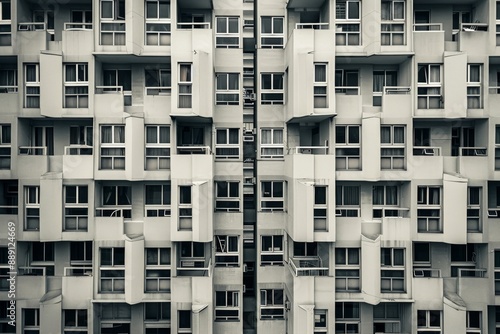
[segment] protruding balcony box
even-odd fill
[[[365,302],[376,306],[380,300],[381,282],[381,265],[380,236],[374,235],[363,235],[361,237],[361,263],[369,263],[372,265],[366,266],[361,266],[361,278],[363,287],[362,294]]]
[[[361,118],[362,112],[362,97],[360,94],[360,87],[337,87],[335,97],[336,110],[337,117],[342,118],[358,119]]]
[[[94,175],[93,163],[94,161],[93,147],[85,145],[70,145],[64,147],[64,154],[62,158],[63,170],[63,174],[65,178],[70,179],[93,179]]]
[[[421,306],[432,307],[429,305],[433,305],[432,309],[442,307],[443,293],[443,279],[441,276],[440,270],[434,269],[422,268],[422,269],[413,269],[412,290],[412,294],[415,300],[416,308],[423,308]]]
[[[123,240],[123,230],[124,218],[115,216],[111,217],[101,217],[96,214],[95,221],[95,240]]]
[[[460,297],[467,303],[480,303],[490,300],[490,288],[491,278],[488,277],[486,269],[459,269],[457,283],[457,292]]]
[[[489,166],[488,151],[486,147],[460,147],[460,155],[458,158],[458,164],[457,168],[460,175],[466,178],[481,179],[488,179],[489,170]]]
[[[40,177],[40,216],[39,221],[40,237],[40,241],[58,241],[62,239],[63,221],[63,212],[64,210],[62,201],[55,201],[54,198],[63,198],[62,173],[60,172],[48,172]]]
[[[442,28],[442,24],[438,23],[436,24],[429,24],[424,26],[414,25],[414,51],[417,56],[417,62],[421,63],[426,62],[442,62],[443,54],[445,50],[445,32]]]
[[[45,29],[45,23],[37,23],[28,22],[24,23],[18,23],[18,31],[12,33],[16,34],[16,38],[17,54],[28,55],[39,55],[41,50],[47,50],[48,42],[50,40],[50,36]]]
[[[18,151],[17,174],[18,179],[39,179],[41,175],[48,171],[49,163],[49,157],[46,153],[47,147],[42,147],[20,146]]]
[[[149,88],[146,87],[144,97],[144,113],[149,117],[165,117],[165,115],[169,115],[171,113],[172,103],[171,89],[169,87],[167,91],[167,89]],[[159,93],[154,95],[149,95],[148,92],[151,93],[154,91]]]
[[[17,268],[16,287],[16,299],[20,300],[23,299],[38,299],[42,297],[47,291],[47,277],[45,271],[45,267],[26,267],[20,266]]]
[[[382,241],[411,241],[411,223],[410,218],[398,217],[382,217]]]
[[[149,241],[156,240],[158,241],[171,240],[170,234],[170,230],[171,218],[170,216],[166,217],[144,217],[144,228],[143,226],[144,233],[144,237]]]
[[[289,192],[293,196],[289,198],[288,209],[288,224],[287,229],[291,237],[296,241],[312,242],[313,241],[335,241],[335,223],[333,174],[331,172],[331,166],[334,166],[336,156],[328,154],[328,147],[298,147],[290,149],[292,154],[285,155],[285,175],[289,176],[291,180],[289,183]],[[323,223],[314,217],[314,185],[322,185],[327,186],[327,196],[328,202],[325,207],[327,216]]]
[[[88,300],[92,299],[93,283],[93,271],[91,267],[64,267],[64,275],[62,278],[62,294],[64,297],[64,308],[73,309],[82,309],[88,307]]]
[[[459,51],[465,52],[469,55],[473,54],[480,55],[484,55],[484,50],[489,49],[489,42],[488,23],[475,23],[462,23],[460,31],[458,33],[458,39]]]
[[[334,115],[334,92],[332,83],[326,87],[327,91],[327,99],[325,108],[314,108],[314,62],[328,63],[327,70],[327,77],[334,77],[333,68],[335,54],[334,45],[331,41],[332,32],[328,29],[328,24],[320,25],[312,27],[324,29],[294,29],[290,38],[287,42],[285,51],[286,55],[286,60],[289,70],[289,76],[288,81],[290,94],[286,108],[287,112],[287,119],[298,118],[313,115]]]
[[[363,235],[376,236],[380,235],[382,232],[382,222],[379,220],[375,220],[369,221],[363,220],[361,223],[361,232]]]
[[[111,92],[107,93],[99,94],[99,87],[96,88],[96,93],[94,96],[94,111],[96,117],[122,117],[125,110],[124,107],[124,96],[122,92]]]
[[[336,217],[335,223],[336,229],[336,239],[346,241],[355,241],[359,242],[361,233],[361,217]]]
[[[75,55],[90,54],[93,52],[93,48],[94,44],[93,37],[92,23],[76,23],[64,22],[64,29],[62,32],[62,48],[63,54],[68,55]]]
[[[241,230],[243,229],[244,215],[242,207],[242,203],[240,208],[241,212],[214,212],[214,230],[232,229]]]
[[[443,156],[441,156],[441,147],[413,147],[413,156],[409,156],[408,165],[411,165],[412,175],[412,179],[438,179],[442,178],[443,173],[444,169],[444,163]]]
[[[382,98],[382,116],[384,119],[388,117],[397,118],[410,118],[412,115],[412,100],[411,87],[397,86],[399,87],[384,87]]]
[[[19,95],[17,86],[0,86],[0,104],[2,107],[2,113],[15,115],[19,109]]]

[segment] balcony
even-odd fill
[[[64,147],[63,164],[63,171],[65,178],[76,179],[80,178],[83,179],[93,179],[93,146],[72,144]]]
[[[480,50],[487,48],[489,44],[488,23],[482,23],[476,22],[474,23],[461,23],[460,31],[458,33],[458,50],[470,54],[476,53],[480,54]]]
[[[125,99],[124,94],[120,91],[108,92],[104,92],[105,86],[97,86],[96,89],[96,94],[94,95],[94,99],[95,116],[106,117],[122,117],[125,110]],[[101,91],[101,93],[98,92]]]
[[[413,167],[414,178],[419,179],[441,179],[444,169],[444,160],[441,154],[441,147],[421,146],[413,146],[413,157],[409,163]]]
[[[124,106],[131,106],[132,104],[132,92],[130,91],[124,91],[123,86],[96,86],[95,93],[96,94],[117,94],[123,96],[123,100]]]
[[[414,51],[417,56],[419,62],[442,62],[443,54],[445,50],[445,32],[442,27],[442,23],[426,23],[424,24],[414,24],[413,30],[414,40]]]
[[[18,85],[0,85],[0,103],[4,111],[12,111],[13,115],[19,108],[19,102]],[[17,76],[17,71],[16,74]]]
[[[360,87],[338,86],[340,87],[335,87],[336,111],[338,117],[355,118],[361,118],[362,108],[362,98],[360,94]]]
[[[316,154],[320,155],[324,155],[328,154],[329,147],[327,146],[298,146],[296,147],[288,148],[288,154],[311,154],[316,155]]]
[[[92,23],[84,23],[64,22],[64,29],[62,32],[62,48],[63,54],[68,55],[72,55],[91,54],[93,51],[93,35],[94,35]]]
[[[444,288],[443,282],[443,278],[441,276],[441,272],[439,269],[423,268],[417,268],[419,269],[414,269],[413,274],[412,287],[413,289],[412,294],[416,300],[416,301],[440,303],[441,305],[442,301]]]
[[[49,157],[47,154],[47,147],[43,146],[20,146],[18,152],[18,161],[17,176],[20,178],[39,178],[40,176],[48,171],[49,163]]]
[[[177,276],[189,276],[193,277],[195,276],[208,277],[212,276],[213,269],[212,262],[211,258],[207,259],[203,258],[180,258],[176,269],[177,271]]]
[[[16,289],[16,296],[18,300],[23,299],[34,299],[41,298],[47,291],[47,284],[46,267],[27,267],[18,267],[17,271],[18,275],[16,279],[17,284]]]
[[[46,29],[45,23],[23,22],[18,24],[17,40],[16,42],[19,47],[19,53],[25,55],[39,55],[41,50],[48,50],[48,42],[50,39],[50,35]]]
[[[401,86],[385,86],[383,90],[382,99],[382,117],[411,117],[412,113],[412,102],[411,87]]]
[[[459,150],[458,164],[457,169],[460,174],[466,177],[477,179],[488,179],[489,169],[489,162],[486,147],[460,147]]]
[[[171,87],[145,87],[144,96],[144,112],[148,115],[152,117],[154,115],[162,116],[166,114],[170,114],[171,110]]]
[[[104,216],[102,212],[108,209],[98,208],[96,209],[95,224],[95,240],[123,240],[124,222],[123,212],[119,213],[117,212],[112,216],[110,215]]]
[[[490,300],[490,284],[491,280],[487,276],[487,269],[458,269],[457,292],[460,297],[467,303],[481,303]]]
[[[80,305],[84,300],[88,300],[93,298],[92,292],[93,286],[93,273],[91,267],[64,267],[64,274],[62,278],[62,294],[64,297],[66,305]]]
[[[302,276],[328,276],[329,272],[328,266],[324,266],[321,257],[296,257],[294,258],[290,258],[289,262],[288,262],[290,269],[295,277]]]

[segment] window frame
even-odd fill
[[[361,146],[361,125],[336,125],[335,130],[335,147],[336,169],[337,171],[342,170],[361,170],[362,165]],[[351,134],[351,128],[354,129],[356,128],[358,133],[358,142],[351,142],[350,138]],[[344,129],[344,142],[339,142],[338,132],[340,128]]]
[[[381,125],[381,170],[406,170],[406,142],[407,134],[405,125]],[[403,143],[398,143],[395,139],[396,129],[403,129]],[[390,142],[383,142],[382,130],[388,128],[389,130]]]
[[[468,63],[467,66],[467,109],[483,109],[483,93],[482,89],[483,75],[483,64],[477,63]],[[479,73],[479,81],[471,81],[471,69],[476,66]],[[477,106],[473,106],[473,101],[477,101]]]
[[[216,24],[215,35],[215,48],[240,48],[240,16],[216,16],[215,19]],[[230,32],[230,26],[231,28],[230,21],[232,18],[237,20],[236,28],[237,26],[237,32]],[[225,26],[224,32],[219,32],[219,25],[222,24]],[[224,23],[220,23],[223,19]],[[236,38],[236,43],[233,42]]]
[[[229,159],[240,159],[240,128],[216,128],[215,141],[215,159],[222,159],[220,160]],[[230,143],[231,136],[230,132],[236,130],[237,143]],[[219,137],[218,135],[220,131],[220,133],[226,132],[224,138],[225,136],[225,143],[218,143]],[[237,154],[233,154],[237,152]]]
[[[171,184],[167,183],[160,184],[154,183],[156,184],[146,184],[144,190],[145,188],[145,196],[144,203],[145,217],[167,217],[171,216]],[[151,191],[150,187],[160,187],[160,204],[156,203],[148,203],[147,196],[148,190]],[[166,198],[166,194],[169,194],[168,199]]]
[[[260,235],[260,250],[261,248],[260,257],[260,266],[283,266],[284,256],[284,239],[283,235]],[[264,238],[269,239],[268,243],[272,246],[264,251]]]
[[[231,180],[215,180],[215,203],[214,208],[215,212],[240,212],[240,204],[241,200],[240,193],[240,182]],[[221,190],[218,185],[223,186],[221,185],[226,184],[227,196],[224,196],[218,192]],[[231,193],[234,189],[236,189],[237,194],[233,197]],[[235,203],[238,205],[233,207],[230,203]],[[235,183],[237,188],[233,188]],[[224,202],[227,202],[227,204],[223,205]]]
[[[284,128],[261,128],[260,131],[261,134],[260,139],[260,157],[263,159],[284,159],[284,152],[285,132]],[[269,143],[263,143],[264,139],[263,133],[269,131],[270,133],[269,137],[271,142]],[[281,138],[282,142],[280,144],[279,142],[275,143],[275,132],[281,132]],[[265,150],[271,150],[269,154],[264,154]],[[275,153],[272,152],[275,151]]]
[[[193,90],[192,92],[193,78],[193,64],[185,62],[179,62],[178,65],[178,108],[192,108],[192,98]],[[182,78],[183,68],[186,68],[186,78]],[[183,98],[182,101],[186,100],[181,104],[181,96]]]
[[[64,108],[89,108],[89,80],[88,63],[64,63]],[[67,76],[68,76],[68,69],[74,65],[75,75],[75,80],[69,80]],[[68,106],[68,98],[76,98],[76,106]],[[80,78],[80,73],[82,67],[83,69],[83,78]],[[76,90],[72,93],[71,90]]]
[[[335,247],[335,292],[359,292],[361,289],[360,271],[361,261],[361,253],[360,248],[352,247]],[[351,257],[350,256],[352,252],[357,260],[358,261],[352,262],[350,261]],[[340,257],[344,257],[341,260]]]
[[[261,101],[260,101],[262,105],[283,105],[285,100],[285,73],[281,72],[261,72],[260,89],[260,95]],[[265,89],[264,85],[264,76],[270,76],[270,87]],[[275,87],[275,76],[281,83],[282,88]]]
[[[272,288],[270,289],[260,289],[259,297],[260,299],[259,306],[259,310],[260,320],[285,320],[285,290],[277,288]],[[276,297],[281,291],[281,295],[282,303],[279,302]],[[271,296],[269,304],[268,298],[269,294]],[[267,313],[266,310],[270,310],[269,314],[262,314]],[[275,311],[278,314],[274,314]]]
[[[406,293],[406,252],[405,248],[395,247],[382,247],[381,250],[381,293]],[[400,256],[403,262],[402,264],[396,263],[396,252],[401,252]],[[394,287],[394,282],[398,282],[398,281],[402,283],[402,288]],[[384,253],[389,253],[389,263],[385,263],[386,257]],[[384,282],[389,282],[389,288],[384,288]],[[401,276],[396,276],[399,274]]]
[[[215,245],[215,267],[239,267],[240,258],[239,253],[239,248],[240,248],[238,235],[214,235]],[[229,249],[231,245],[236,245],[236,249]],[[233,239],[233,242],[229,241]]]
[[[169,125],[155,124],[146,124],[145,127],[145,164],[144,169],[149,171],[164,170],[170,169],[171,146],[170,131],[171,129]],[[156,133],[156,141],[149,141],[148,136],[149,129],[153,129]],[[168,134],[167,138],[167,142],[161,141],[161,131],[165,129]],[[156,168],[154,166],[150,166],[151,162],[155,162]],[[148,161],[150,162],[148,165]]]
[[[84,232],[88,231],[89,215],[89,202],[88,198],[89,194],[88,189],[88,185],[81,185],[64,185],[64,222],[63,231]],[[68,202],[68,188],[75,188],[75,192],[76,196],[75,202]],[[75,228],[68,228],[68,223],[67,219],[70,217],[75,219]],[[86,195],[83,195],[80,191],[86,188]],[[79,198],[86,196],[86,202],[85,198]],[[86,208],[86,214],[83,212]],[[76,212],[73,214],[70,212]]]
[[[314,108],[328,108],[328,78],[328,63],[324,62],[315,62],[314,65],[313,93]],[[316,75],[318,67],[324,67],[324,72],[325,80],[318,80]],[[324,99],[324,103],[320,102]]]
[[[442,186],[434,185],[417,185],[417,233],[443,233],[442,218],[442,196],[443,198]],[[439,204],[429,204],[430,194],[430,189],[436,189],[439,191],[438,198]],[[437,222],[437,229],[429,227],[429,222]],[[420,199],[421,195],[421,189],[425,189],[425,200]],[[419,220],[425,223],[425,228],[420,228]],[[434,214],[438,212],[438,215]]]
[[[98,294],[120,294],[125,293],[125,247],[99,247],[99,285]],[[111,264],[103,264],[103,250],[111,249]],[[123,264],[119,263],[118,259],[115,258],[117,249],[123,250]],[[104,290],[102,286],[104,281],[111,281],[111,290]],[[104,272],[109,272],[112,276],[103,275]],[[120,286],[116,287],[115,284],[123,284],[123,287]]]
[[[23,63],[24,77],[24,108],[40,108],[40,63]],[[35,80],[28,80],[28,67],[34,66],[35,76]],[[29,99],[33,99],[33,104],[28,102]]]
[[[234,290],[225,290],[221,291],[216,289],[215,293],[214,306],[214,321],[240,321],[240,291]],[[224,305],[217,304],[220,299],[217,296],[217,294],[224,295]]]
[[[335,208],[337,217],[360,217],[361,211],[361,189],[359,185],[350,185],[336,184],[336,203]],[[358,196],[357,200],[358,204],[346,204],[345,197],[345,193],[347,188],[357,188]]]
[[[266,49],[266,48],[271,49],[277,49],[284,48],[285,42],[285,16],[261,16],[260,35],[260,40],[261,48]],[[270,23],[271,31],[269,32],[262,32],[264,25],[263,20],[267,20],[270,19]],[[280,30],[275,28],[275,24],[279,24],[278,21],[281,21],[281,33],[274,30]]]
[[[145,266],[144,285],[144,293],[167,293],[171,291],[171,265],[172,259],[171,252],[171,248],[167,247],[146,247],[144,251],[145,260],[144,261]],[[149,261],[149,252],[156,254],[157,260],[154,264]],[[165,256],[169,257],[167,261],[163,263],[162,258]],[[149,282],[155,283],[155,288],[151,288]],[[163,251],[166,254],[162,254]]]
[[[88,328],[88,309],[63,309],[63,329],[64,334],[70,334],[76,331],[79,333],[87,332]],[[75,321],[74,325],[67,324],[67,320],[69,312],[74,313],[73,317]],[[81,323],[80,313],[84,313],[84,324]]]
[[[126,158],[126,129],[125,125],[121,124],[101,124],[99,130],[100,143],[100,147],[99,154],[100,152],[99,167],[100,170],[125,170]],[[111,142],[103,142],[103,130],[106,128],[111,128]],[[123,129],[123,141],[116,141],[116,132],[119,128]],[[103,159],[111,161],[110,168],[103,168]],[[110,154],[102,154],[105,152],[110,152]],[[117,166],[117,161],[119,163]]]
[[[24,231],[38,231],[40,227],[40,185],[25,185],[23,189],[24,191],[24,211],[25,215],[24,220]],[[31,223],[28,221],[30,219],[35,219],[38,221]],[[29,198],[33,196],[35,200],[33,203]],[[31,195],[31,191],[35,191],[34,195]],[[28,214],[28,212],[33,212],[32,214]]]
[[[239,105],[240,103],[240,74],[237,72],[217,72],[215,75],[215,104],[218,105],[228,105],[226,106]],[[231,79],[234,79],[234,76],[236,76],[237,87],[233,89],[230,88]],[[219,88],[219,83],[225,83],[225,87]]]
[[[443,80],[443,64],[437,63],[418,63],[417,66],[417,73],[416,77],[417,81],[417,109],[443,109],[443,94],[442,90]],[[439,81],[432,81],[431,69],[437,67],[439,70]],[[424,67],[425,81],[420,81],[419,74],[422,68]],[[425,102],[421,108],[419,101]],[[435,101],[431,108],[431,101]],[[436,100],[438,100],[438,104],[436,107]]]
[[[286,181],[278,180],[261,180],[260,195],[260,212],[281,212],[285,211],[286,185]],[[277,183],[281,183],[282,197],[275,196],[275,184],[279,184]],[[264,187],[266,183],[270,183],[270,189],[269,196],[267,196]]]

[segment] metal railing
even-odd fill
[[[22,267],[18,267],[18,274],[21,276],[46,276],[46,268],[44,267],[24,266]]]
[[[460,28],[461,31],[467,32],[484,31],[488,31],[488,24],[486,23],[482,23],[477,22],[473,23],[461,23]]]
[[[177,24],[177,28],[180,29],[210,29],[211,25],[210,22],[178,22]]]
[[[86,145],[72,144],[74,145],[65,146],[64,149],[64,155],[92,155],[93,151],[93,146]]]
[[[100,207],[96,208],[96,217],[117,217],[130,218],[131,216],[131,208],[129,207],[122,208],[118,207]]]
[[[288,154],[319,154],[324,155],[328,154],[328,151],[329,147],[327,146],[298,146],[296,147],[288,148]]]
[[[487,211],[488,217],[489,218],[500,218],[500,208],[488,208],[488,213]]]
[[[460,156],[487,156],[487,148],[485,147],[460,147]]]
[[[64,277],[73,276],[92,276],[93,271],[91,266],[80,266],[76,267],[70,266],[72,267],[64,267]]]
[[[20,146],[19,149],[19,155],[47,155],[47,147],[45,146]]]
[[[439,269],[421,268],[423,269],[414,269],[413,272],[413,277],[418,278],[440,278],[441,276],[441,270]]]
[[[385,86],[383,89],[383,94],[388,95],[392,95],[397,94],[401,95],[401,94],[405,95],[410,94],[411,90],[411,87],[407,86]]]
[[[329,23],[296,23],[296,29],[309,29],[320,30],[329,29]]]
[[[145,87],[145,95],[170,95],[171,93],[171,87],[163,86],[157,86],[155,87]]]
[[[409,214],[410,210],[409,208],[391,207],[380,207],[374,206],[373,209],[373,218],[375,219],[390,218],[407,218]]]
[[[439,147],[416,146],[415,146],[413,148],[413,155],[416,156],[441,156],[441,148]]]
[[[23,23],[18,23],[18,31],[42,31],[46,30],[46,26],[44,22],[21,22]]]
[[[336,94],[355,95],[360,95],[360,87],[358,86],[336,86],[335,88],[335,92]]]
[[[459,268],[458,271],[458,277],[468,277],[483,278],[487,277],[487,269],[473,269],[463,268]]]
[[[16,85],[0,85],[0,94],[5,93],[17,93],[18,91],[18,86]]]
[[[88,30],[92,30],[92,26],[93,27],[92,23],[74,22],[65,22],[64,25],[64,30],[67,31],[71,31]]]
[[[413,31],[443,31],[442,27],[442,23],[415,23],[417,24],[413,24]]]
[[[206,276],[210,277],[212,273],[212,262],[211,258],[207,260],[203,258],[204,259],[198,258],[184,258],[179,260],[179,264],[177,267],[177,271],[179,276]],[[202,263],[202,266],[196,265],[198,263]],[[185,275],[181,274],[185,271]]]
[[[294,258],[290,258],[289,263],[290,268],[295,276],[328,276],[329,267],[323,267],[321,258],[317,257],[296,257]]]
[[[177,153],[180,154],[207,154],[207,155],[212,153],[211,150],[210,146],[209,146],[208,146],[186,145],[188,146],[177,146]]]

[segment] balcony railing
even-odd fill
[[[210,146],[200,146],[192,145],[194,146],[188,145],[190,146],[177,146],[177,154],[205,154],[207,155],[212,153],[211,150]]]
[[[396,94],[401,95],[406,95],[410,94],[411,90],[411,87],[403,86],[385,86],[383,89],[383,93],[386,95],[392,95]]]
[[[439,147],[416,146],[415,146],[413,148],[413,155],[416,156],[441,156],[441,148]]]
[[[211,22],[178,22],[177,24],[177,28],[180,29],[210,29],[211,24],[209,23]]]
[[[131,208],[129,207],[124,208],[122,207],[99,207],[97,208],[96,209],[96,217],[116,217],[131,218]]]
[[[460,156],[487,156],[487,148],[485,147],[461,147],[460,150]]]
[[[489,94],[500,94],[500,86],[489,86],[488,89]]]
[[[458,277],[473,277],[482,278],[487,277],[487,269],[473,269],[463,268],[459,268],[458,271]]]
[[[73,276],[92,276],[92,267],[90,266],[75,267],[71,266],[73,267],[64,267],[64,277]]]
[[[93,23],[74,22],[65,22],[64,25],[64,30],[67,31],[89,30],[92,30],[93,25],[91,24]]]
[[[328,154],[328,151],[329,147],[327,146],[296,146],[298,147],[288,148],[288,150],[287,148],[289,156],[291,154],[313,154],[324,155]]]
[[[296,23],[296,29],[305,29],[324,30],[329,29],[329,23]]]
[[[469,32],[482,31],[488,31],[488,24],[486,23],[482,23],[476,22],[474,23],[461,23],[461,31]]]
[[[18,209],[17,205],[0,205],[0,215],[17,215],[18,213]]]
[[[44,267],[37,267],[29,266],[25,266],[23,267],[18,267],[18,274],[21,276],[46,276],[46,268]]]
[[[47,155],[47,147],[45,146],[20,146],[19,149],[19,155]]]
[[[414,269],[413,272],[413,277],[418,278],[440,278],[441,276],[441,270],[439,269],[421,268],[418,269]]]
[[[289,264],[293,274],[296,276],[328,276],[329,267],[323,267],[321,258],[317,257],[301,257],[299,258],[290,258]]]
[[[177,268],[177,276],[205,276],[210,277],[212,272],[212,259],[207,260],[203,258],[180,258]]]
[[[358,86],[336,86],[335,88],[335,92],[336,94],[355,95],[360,95],[360,87]]]
[[[443,31],[441,23],[419,23],[413,25],[413,30],[416,31]]]
[[[163,86],[156,86],[154,87],[145,87],[145,95],[170,95],[171,93],[171,87]]]
[[[16,85],[0,85],[0,94],[9,93],[17,93],[18,91],[18,86]]]
[[[93,151],[93,147],[88,145],[70,145],[64,147],[64,155],[92,155]]]
[[[392,207],[380,207],[374,206],[373,209],[373,218],[375,219],[388,218],[407,218],[409,215],[410,209],[408,208]]]
[[[500,218],[500,208],[488,208],[488,218]]]
[[[46,30],[46,26],[44,22],[24,22],[22,23],[18,23],[18,31],[42,31]]]

